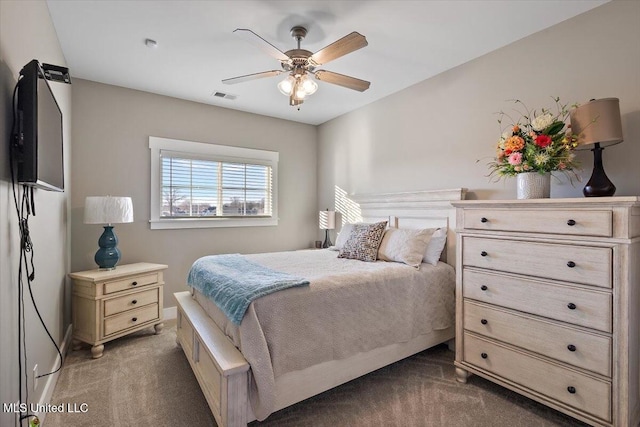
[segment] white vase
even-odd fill
[[[517,199],[525,199],[550,198],[550,173],[541,174],[537,172],[527,172],[517,174]]]

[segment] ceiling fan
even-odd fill
[[[314,76],[316,80],[322,81],[362,92],[369,88],[370,82],[341,74],[315,68],[368,45],[366,38],[357,32],[353,32],[318,51],[313,53],[300,47],[301,42],[307,34],[307,29],[301,26],[296,26],[291,29],[291,36],[297,41],[297,48],[283,52],[267,41],[249,29],[237,29],[233,31],[246,40],[256,45],[269,55],[280,61],[282,69],[267,71],[230,78],[221,81],[226,84],[234,84],[256,79],[275,76],[286,72],[289,76],[278,84],[279,90],[285,95],[289,97],[289,105],[298,106],[303,103],[305,98],[317,91],[317,83],[309,76]]]

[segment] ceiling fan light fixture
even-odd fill
[[[289,75],[287,78],[278,83],[277,87],[282,94],[286,96],[290,96],[293,92],[294,86],[296,82],[295,78],[293,76]]]
[[[315,93],[317,91],[318,87],[317,83],[315,82],[306,75],[305,75],[302,80],[302,89],[305,91],[306,95],[311,95]]]

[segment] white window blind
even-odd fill
[[[152,228],[180,228],[202,226],[276,225],[271,222],[259,221],[275,219],[275,189],[274,185],[277,167],[277,153],[265,151],[150,137],[150,147],[152,151],[152,183],[160,183],[152,191]],[[196,223],[192,220],[203,220]]]

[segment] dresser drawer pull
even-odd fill
[[[488,221],[488,219],[486,217],[482,217],[480,221],[483,223],[489,222]]]
[[[488,322],[486,319],[481,319],[481,324],[486,325]]]
[[[131,283],[132,286],[136,286],[138,284],[137,281],[135,281]]]
[[[488,255],[486,251],[483,251],[479,254],[483,257],[486,257]]]
[[[137,300],[133,299],[135,300],[132,300],[132,304],[135,304],[133,305],[137,304]]]
[[[575,262],[571,261],[569,261],[568,260],[567,265],[570,268],[574,268],[576,266]]]
[[[571,310],[575,310],[576,309],[576,305],[574,303],[570,303],[566,306]]]
[[[481,288],[482,291],[485,291],[489,288],[485,285],[482,285]]]
[[[571,386],[570,385],[567,389],[568,392],[575,395],[576,391],[575,387]]]
[[[483,352],[482,354],[481,352],[481,356],[483,359],[487,359],[488,358],[488,354]]]
[[[576,351],[576,346],[572,344],[569,344],[571,345],[567,345],[569,346],[567,347],[569,351],[574,352]]]
[[[567,224],[568,226],[572,226],[576,225],[576,221],[572,219],[570,219],[567,222]]]
[[[137,320],[137,317],[133,317],[132,320],[134,322],[138,321]]]

